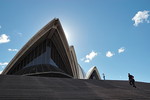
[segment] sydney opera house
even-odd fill
[[[54,19],[46,25],[30,39],[14,57],[6,67],[0,76],[0,100],[150,100],[150,83],[136,82],[137,90],[128,84],[128,81],[110,80],[101,80],[98,70],[95,66],[90,69],[86,74],[78,63],[74,47],[73,46],[69,46],[59,19]]]
[[[46,25],[29,40],[15,56],[6,67],[2,73],[2,75],[16,75],[31,76],[50,77],[68,78],[81,79],[96,79],[100,80],[101,79],[98,71],[96,67],[95,66],[93,67],[85,74],[83,70],[79,64],[78,63],[75,51],[73,46],[69,46],[64,32],[60,22],[59,19],[55,18]]]

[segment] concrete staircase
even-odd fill
[[[150,100],[150,83],[136,82],[137,89],[129,85],[127,81],[103,80],[83,80],[64,78],[57,78],[45,77],[25,76],[5,75],[0,75],[0,100]]]

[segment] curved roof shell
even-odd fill
[[[96,79],[101,80],[101,78],[97,68],[95,67],[97,66],[92,66],[94,67],[90,68],[86,75],[86,79],[91,79],[91,76],[95,78]],[[92,77],[92,79],[93,79],[93,78]]]
[[[71,63],[72,63],[71,60],[71,56],[69,46],[64,32],[60,22],[59,19],[55,18],[46,25],[31,38],[22,48],[14,57],[6,67],[2,73],[3,74],[9,74],[10,71],[15,68],[17,64],[22,60],[25,55],[27,55],[28,52],[33,51],[31,50],[42,41],[46,39],[52,39],[52,37],[55,33],[55,38],[53,38],[53,40],[55,44],[55,45],[58,49],[59,53],[60,53],[62,58],[63,58],[63,62],[64,62],[67,68],[68,72],[68,74],[74,77],[73,71],[72,68],[73,70],[72,66],[73,67]]]

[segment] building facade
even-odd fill
[[[76,56],[75,51],[73,46],[69,46],[64,32],[60,22],[59,19],[57,19],[55,18],[46,25],[29,40],[15,56],[6,67],[2,73],[2,74],[7,75],[22,75],[35,76],[54,77],[77,78],[75,79],[88,79],[83,70],[78,63]],[[88,74],[89,75],[95,75],[96,79],[101,79],[99,75],[99,72],[97,71],[92,71],[91,73],[93,72],[93,74]],[[93,76],[88,76],[90,80],[91,79],[93,79],[89,77],[95,77]]]

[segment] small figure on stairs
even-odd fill
[[[136,88],[135,83],[134,76],[129,73],[128,74],[129,80],[129,84]]]
[[[103,80],[105,80],[105,74],[103,72],[102,76],[103,74]]]

